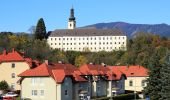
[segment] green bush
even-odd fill
[[[130,100],[134,99],[134,94],[132,93],[128,94],[122,94],[117,96],[113,96],[112,99],[115,100]],[[93,100],[109,100],[111,98],[109,97],[100,97],[102,98],[92,99]]]
[[[0,84],[0,90],[8,90],[9,87],[7,82],[5,81],[1,81]]]

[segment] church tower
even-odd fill
[[[75,29],[76,27],[76,21],[74,15],[74,11],[73,6],[70,11],[70,17],[68,23],[68,29]]]

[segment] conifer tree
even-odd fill
[[[39,40],[45,39],[46,35],[46,29],[45,24],[43,18],[40,18],[38,21],[35,32],[34,38],[37,39],[41,39]]]
[[[161,69],[161,85],[162,87],[160,93],[161,97],[160,100],[170,100],[170,55],[169,51],[166,55],[165,60],[163,61],[165,61],[162,68]]]
[[[147,82],[147,87],[146,87],[144,92],[145,92],[146,95],[149,95],[150,99],[153,100],[158,100],[162,97],[161,96],[160,92],[162,87],[161,86],[161,73],[160,75],[161,67],[162,67],[159,61],[160,59],[159,55],[158,57],[158,52],[156,51],[152,56],[149,62],[149,65],[148,66],[150,70],[149,73],[149,78],[147,80],[148,84]]]

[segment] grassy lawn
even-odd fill
[[[19,98],[18,96],[16,100],[20,100],[20,96]]]

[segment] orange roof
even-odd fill
[[[39,61],[33,60],[30,58],[26,58],[21,55],[22,54],[14,50],[16,49],[13,49],[12,51],[12,52],[7,53],[6,49],[5,51],[4,49],[3,54],[0,55],[0,63],[3,62],[14,62],[23,61],[24,63],[24,61],[29,64],[30,67],[34,66],[33,65],[33,63],[37,66],[41,63],[37,62]]]
[[[101,65],[87,64],[80,66],[79,70],[81,71],[83,75],[106,75],[108,70],[108,69]]]
[[[37,76],[47,76],[51,77],[58,83],[62,83],[65,77],[68,76],[72,77],[74,80],[75,81],[79,81],[79,82],[83,81],[87,81],[79,75],[82,73],[74,66],[70,64],[54,63],[48,65],[44,63],[39,66],[35,68],[25,71],[18,76],[22,77]]]
[[[112,70],[108,67],[105,67],[101,65],[86,64],[84,65],[79,68],[82,73],[82,75],[97,75],[95,76],[99,75],[103,75],[108,77],[107,80],[120,80],[122,75],[124,74],[122,73],[118,70],[110,71]]]
[[[109,69],[110,67],[113,71],[117,72],[119,72],[115,70],[118,70],[123,73],[128,77],[147,77],[148,75],[148,69],[147,69],[142,66],[109,66]]]
[[[0,62],[4,62],[13,61],[24,61],[24,59],[18,52],[13,49],[13,51],[9,53],[7,53],[5,49],[3,52],[4,53],[0,55]]]

